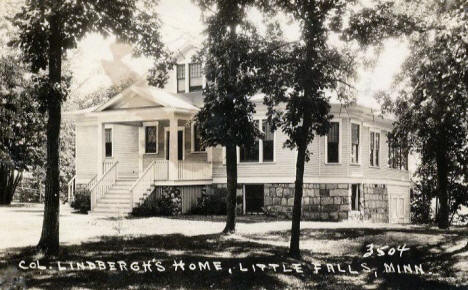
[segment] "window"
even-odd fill
[[[387,134],[388,142],[388,164],[390,168],[399,169],[403,169],[408,170],[408,151],[403,148],[398,142],[388,135]]]
[[[109,129],[105,129],[105,157],[112,157],[112,129],[108,128]]]
[[[359,211],[360,209],[360,185],[358,184],[352,184],[351,190],[352,188],[351,197],[351,210],[355,211]]]
[[[352,137],[351,144],[351,163],[355,164],[359,163],[359,156],[360,130],[360,126],[357,124],[352,123],[351,126],[351,133]]]
[[[271,129],[271,125],[266,121],[268,120],[262,120],[262,130],[264,134],[264,136],[262,140],[263,158],[263,162],[273,162],[274,160],[274,133]]]
[[[205,150],[205,148],[201,143],[200,131],[196,123],[193,126],[193,140],[192,138],[193,149],[192,147],[193,152],[204,152]]]
[[[380,144],[380,133],[376,132],[370,132],[370,166],[375,166],[377,167],[381,164],[379,164]]]
[[[185,92],[185,64],[178,64],[177,67],[177,92]]]
[[[149,126],[145,127],[145,153],[157,153],[157,127],[155,126]]]
[[[199,63],[191,63],[193,64],[189,64],[189,89],[190,91],[194,91],[201,90],[202,88],[202,79],[201,64]]]
[[[327,162],[330,163],[338,163],[339,161],[339,122],[331,122],[331,124],[327,137]]]
[[[257,137],[253,145],[249,147],[245,146],[241,146],[240,149],[240,154],[239,158],[240,162],[258,162],[260,161],[259,156],[259,145],[260,143],[258,138]],[[259,127],[259,119],[255,121],[257,128]]]

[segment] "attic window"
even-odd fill
[[[190,91],[198,91],[202,89],[202,74],[201,69],[202,71],[201,64],[199,63],[192,63],[190,64],[189,65],[189,87]]]
[[[182,92],[185,92],[185,64],[178,64],[177,67],[177,91],[178,93]]]

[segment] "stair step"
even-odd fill
[[[131,208],[130,204],[105,204],[99,203],[95,208],[95,210],[111,210],[115,211],[122,210],[127,210],[131,209]]]
[[[129,205],[130,203],[130,202],[129,198],[115,199],[105,199],[105,198],[98,201],[97,206],[99,206],[101,204],[112,204],[110,205],[117,204],[125,204]]]
[[[109,189],[106,193],[106,194],[111,193],[129,193],[129,189],[118,189],[113,188]]]

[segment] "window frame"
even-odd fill
[[[342,139],[343,141],[342,134],[342,119],[340,118],[336,118],[338,119],[333,119],[329,122],[331,123],[335,122],[339,124],[339,133],[338,152],[338,162],[328,162],[328,133],[323,137],[325,137],[325,141],[324,145],[325,149],[324,160],[324,164],[329,165],[341,165],[342,159],[342,155],[341,157],[342,151]]]
[[[177,93],[185,93],[186,91],[186,65],[185,63],[183,64],[176,64],[176,81]],[[183,67],[184,71],[182,75],[184,76],[181,78],[179,78],[179,67]],[[184,80],[184,84],[183,88],[179,88],[179,80]]]
[[[276,135],[277,131],[276,129],[273,133],[273,161],[264,161],[263,154],[263,139],[259,137],[258,143],[259,141],[258,147],[259,145],[259,160],[257,161],[241,161],[240,158],[240,146],[236,146],[237,158],[237,163],[240,164],[274,164],[276,161]],[[263,131],[263,122],[266,122],[267,120],[266,118],[258,117],[254,117],[253,120],[255,121],[259,121],[259,129],[262,133]],[[223,147],[223,164],[225,164],[226,149],[227,148]]]
[[[104,128],[104,158],[107,159],[112,159],[114,156],[114,135],[114,126],[112,125],[105,125]],[[111,155],[109,156],[107,156],[106,147],[106,135],[105,135],[106,130],[110,130],[111,134]]]
[[[350,144],[350,153],[349,158],[350,165],[354,165],[357,166],[361,165],[362,155],[362,126],[361,122],[353,120],[350,120]],[[357,125],[359,129],[358,139],[357,160],[356,162],[353,162],[353,129],[353,125]]]
[[[159,123],[157,122],[145,122],[144,124],[143,122],[144,138],[144,154],[147,155],[155,155],[159,154]],[[156,133],[155,131],[156,137],[156,151],[154,152],[147,152],[147,135],[146,133],[147,127],[155,127],[156,129]]]
[[[195,126],[196,126],[195,122],[192,122],[191,125],[191,153],[207,153],[207,149],[205,146],[204,150],[196,151],[195,148]],[[200,138],[201,140],[201,137]]]
[[[193,62],[195,63],[188,63],[188,80],[189,92],[193,92],[200,91],[203,89],[203,81],[202,64],[200,63]],[[191,72],[191,67],[197,65],[201,66],[200,67],[200,76],[201,84],[198,86],[191,86],[191,79],[192,81]]]
[[[381,145],[382,141],[382,135],[381,130],[374,128],[369,128],[369,154],[371,151],[371,149],[374,149],[373,156],[373,158],[374,164],[371,164],[370,159],[370,155],[368,156],[369,158],[369,167],[374,168],[380,168],[381,166],[381,160],[382,162],[381,155],[382,149]],[[379,134],[379,138],[378,155],[375,151],[376,147],[377,148],[375,143],[376,139],[376,134]],[[374,141],[373,139],[374,144],[374,148],[372,148],[371,147],[372,142],[371,141],[371,133],[375,134],[374,135]],[[376,158],[377,157],[379,161],[377,165],[375,164]]]

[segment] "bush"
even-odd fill
[[[137,207],[132,210],[132,215],[141,217],[146,216],[174,216],[182,214],[182,201],[181,194],[179,189],[175,187],[166,187],[161,190],[160,188],[156,188],[145,201],[143,204]]]
[[[0,205],[10,205],[17,187],[22,178],[22,173],[17,173],[14,168],[7,166],[0,162]]]
[[[91,208],[91,203],[90,198],[91,194],[89,190],[87,189],[82,189],[77,191],[75,195],[75,199],[70,204],[72,208],[80,212],[81,213],[88,213],[88,212]]]
[[[196,206],[191,210],[191,214],[212,215],[226,215],[226,206],[227,188],[217,188],[213,194],[204,194],[199,198]]]

